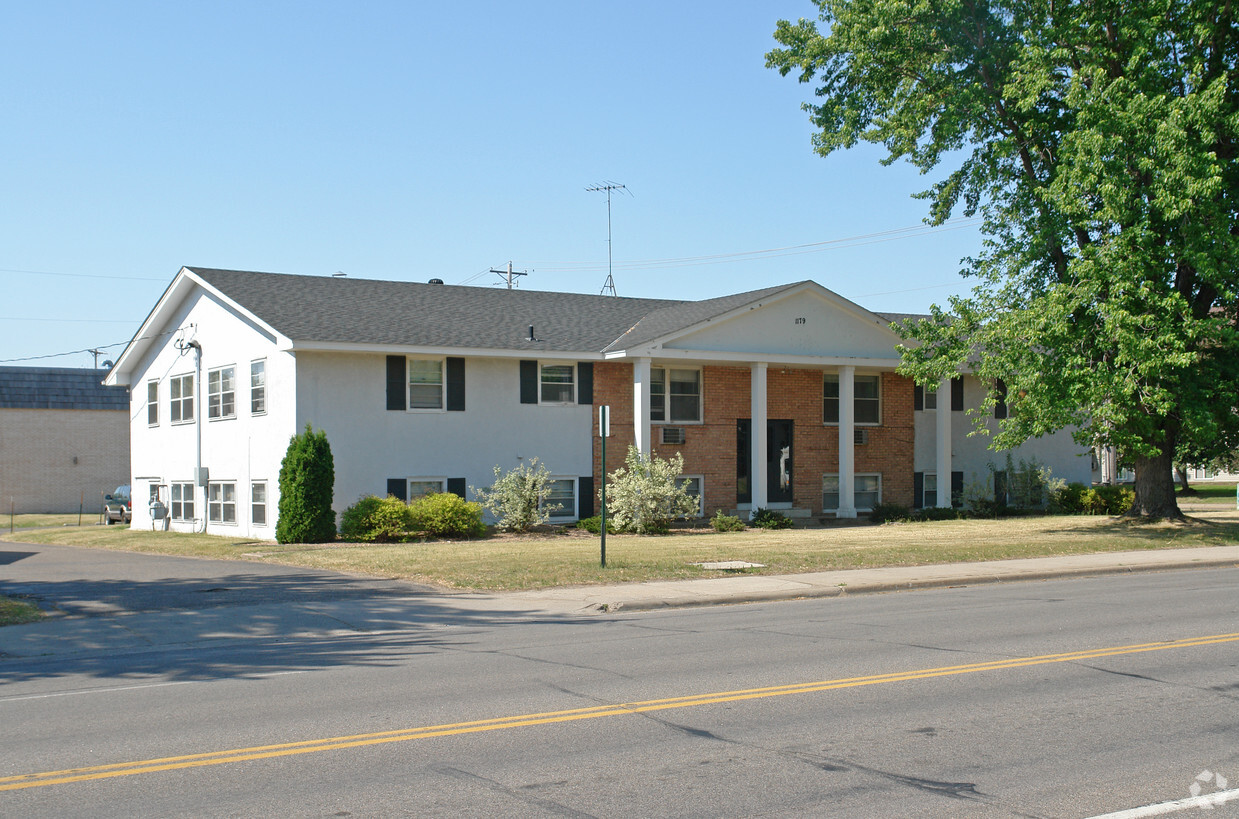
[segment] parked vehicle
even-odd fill
[[[120,485],[112,493],[104,496],[104,514],[106,524],[110,525],[115,522],[131,523],[132,518],[131,489],[130,485]]]

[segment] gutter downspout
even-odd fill
[[[196,459],[194,476],[195,496],[197,495],[202,466],[202,417],[205,407],[201,399],[203,393],[202,376],[202,348],[200,342],[193,340],[186,345],[195,349],[195,413]],[[207,486],[202,486],[202,505],[195,508],[202,510],[202,533],[206,533],[207,525]]]

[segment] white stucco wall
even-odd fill
[[[1054,477],[1070,482],[1091,483],[1091,459],[1088,449],[1080,446],[1072,440],[1070,431],[1066,430],[1028,441],[1014,449],[997,451],[990,449],[992,437],[973,433],[976,428],[974,418],[966,410],[980,406],[985,399],[987,390],[979,380],[971,376],[964,376],[964,411],[952,411],[951,424],[952,452],[952,471],[963,471],[965,485],[977,481],[984,481],[991,472],[990,463],[998,470],[1004,470],[1008,452],[1018,468],[1020,459],[1033,460],[1050,468]],[[932,473],[936,471],[936,416],[938,412],[950,411],[950,394],[939,394],[938,409],[914,411],[914,471]],[[995,431],[999,428],[991,409],[986,420],[986,428]]]
[[[200,289],[183,305],[172,321],[155,332],[171,332],[135,369],[131,391],[131,424],[134,528],[151,528],[152,522],[147,501],[151,485],[193,481],[197,457],[197,434],[201,433],[202,466],[208,468],[211,482],[232,482],[236,488],[236,524],[209,523],[205,489],[195,488],[194,521],[167,521],[168,528],[179,531],[201,531],[205,523],[207,532],[273,538],[278,498],[278,469],[294,429],[295,392],[294,363],[291,354],[278,351],[272,337]],[[206,387],[209,370],[230,365],[235,367],[235,418],[208,420]],[[169,378],[195,373],[195,422],[171,424]],[[266,413],[258,415],[251,413],[250,364],[264,358],[266,371]],[[265,480],[267,488],[266,526],[252,525],[251,484]],[[152,427],[147,424],[147,383],[154,378],[159,382],[159,425]],[[192,349],[184,353],[174,346],[177,340],[198,342],[203,350],[200,378]]]
[[[537,405],[520,403],[519,360],[469,357],[465,364],[466,408],[464,412],[429,410],[390,411],[386,409],[386,357],[380,354],[304,353],[297,354],[297,429],[308,423],[325,431],[332,448],[336,475],[334,504],[337,514],[366,494],[385,495],[389,478],[465,478],[468,487],[492,485],[496,464],[506,471],[536,457],[555,477],[574,478],[592,475],[592,407],[588,405]]]

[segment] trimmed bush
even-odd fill
[[[683,457],[678,453],[671,458],[663,459],[653,456],[645,458],[635,446],[630,445],[624,466],[608,476],[607,510],[609,522],[613,520],[616,530],[634,532],[638,534],[664,534],[669,531],[672,519],[697,517],[698,501],[686,493],[688,482],[677,478],[683,472]]]
[[[744,522],[739,516],[725,515],[720,508],[710,520],[710,524],[716,532],[726,532],[743,531],[746,527]]]
[[[480,505],[494,517],[497,527],[505,531],[523,532],[545,523],[553,513],[559,511],[561,505],[544,503],[551,493],[550,472],[534,458],[504,474],[498,465],[494,466],[495,482],[488,488],[470,487]]]
[[[305,432],[292,437],[281,465],[279,476],[280,495],[276,528],[276,538],[279,543],[320,543],[334,541],[336,534],[335,514],[332,508],[334,481],[334,460],[324,431],[315,434],[308,423]]]
[[[931,521],[954,520],[961,518],[961,512],[953,508],[935,507],[927,507],[916,511],[913,516],[912,520],[923,521]]]
[[[409,506],[394,496],[383,498],[368,494],[344,511],[341,520],[341,535],[347,540],[365,542],[400,542],[410,539],[409,529],[413,528]]]
[[[877,524],[906,521],[911,520],[911,514],[908,508],[899,504],[893,503],[880,503],[873,507],[869,515],[870,521]]]
[[[601,535],[601,516],[598,515],[587,518],[580,519],[576,524],[576,528],[586,531],[596,535]],[[608,534],[615,534],[616,530],[612,522],[608,517],[607,526]]]
[[[770,530],[775,530],[791,528],[793,525],[793,521],[783,513],[777,510],[763,508],[759,508],[754,513],[751,519],[752,525],[759,528]]]
[[[454,493],[432,493],[413,500],[407,506],[407,517],[410,529],[434,538],[474,538],[485,534],[486,528],[483,522],[481,505],[475,502],[469,502]]]
[[[1091,492],[1090,488],[1079,482],[1073,482],[1064,485],[1051,493],[1049,508],[1053,514],[1075,515],[1084,514],[1084,494]]]

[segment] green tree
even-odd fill
[[[991,405],[1004,382],[1010,411],[992,443],[998,449],[1069,426],[1081,444],[1114,444],[1135,464],[1136,498],[1130,514],[1178,518],[1171,469],[1179,441],[1207,445],[1232,438],[1239,404],[1239,334],[1236,330],[1239,245],[1239,89],[1235,73],[1239,47],[1234,4],[1226,0],[1000,0],[817,0],[824,33],[812,21],[779,21],[767,65],[818,85],[818,102],[805,105],[816,128],[813,145],[822,156],[865,140],[886,147],[888,164],[904,158],[926,173],[942,165],[945,174],[918,196],[929,201],[929,221],[939,225],[956,213],[982,216],[986,241],[963,271],[978,280],[972,294],[905,326],[902,371],[925,385],[964,368],[991,382]]]
[[[280,494],[275,537],[279,543],[316,543],[333,541],[336,535],[335,514],[332,508],[334,481],[334,463],[332,453],[324,431],[314,432],[308,423],[304,433],[292,436],[279,473]]]

